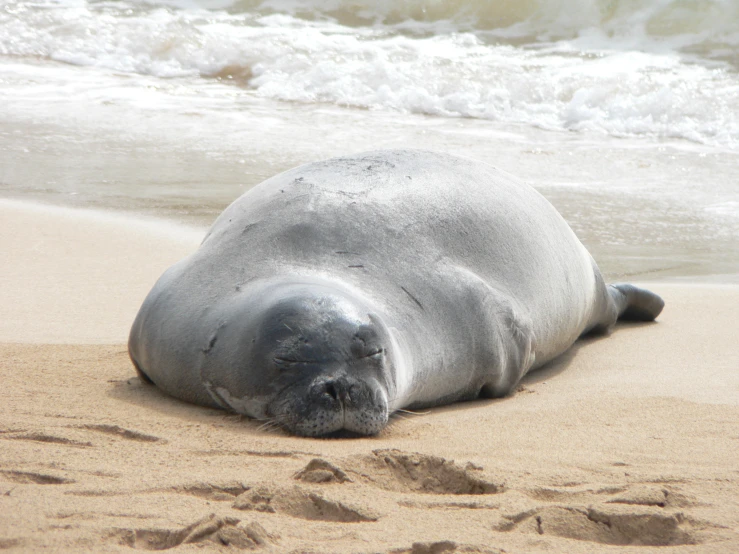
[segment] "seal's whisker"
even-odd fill
[[[281,424],[277,418],[271,418],[264,421],[261,425],[257,427],[257,431],[261,432],[265,432],[270,431],[281,426]]]
[[[278,425],[270,425],[270,426],[262,428],[261,427],[258,431],[261,433],[265,433],[266,434],[279,429],[282,428]]]
[[[404,409],[399,409],[395,411],[397,412],[401,412],[406,414],[415,415],[427,415],[431,413],[430,411],[423,411],[423,412]]]
[[[388,419],[388,421],[402,420],[403,421],[410,421],[413,419],[403,415],[397,413],[393,413]]]

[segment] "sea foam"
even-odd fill
[[[89,3],[82,0],[60,0],[53,2],[13,2],[0,11],[0,55],[40,57],[71,64],[169,79],[218,79],[267,98],[304,103],[323,103],[451,117],[467,117],[528,124],[547,129],[601,132],[616,136],[672,137],[731,148],[739,145],[739,75],[736,67],[739,44],[739,3],[729,0],[698,0],[694,2],[630,0],[531,1],[518,3],[438,1],[339,1],[170,0],[156,3],[109,2]]]

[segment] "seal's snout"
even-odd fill
[[[388,421],[388,411],[387,396],[377,381],[373,379],[355,379],[350,375],[342,375],[320,375],[308,384],[298,385],[290,390],[289,394],[284,394],[271,405],[271,413],[290,431],[302,436],[331,436],[340,430],[360,435],[373,435],[379,433]],[[303,393],[298,392],[302,387]]]
[[[331,436],[338,431],[363,435],[378,434],[387,423],[389,386],[394,382],[391,377],[392,351],[389,347],[389,333],[382,320],[378,319],[361,298],[323,283],[301,282],[289,281],[270,290],[260,301],[260,315],[250,327],[253,364],[267,368],[264,372],[274,376],[276,380],[265,410],[266,416],[273,418],[290,432],[304,436]]]

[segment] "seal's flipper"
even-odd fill
[[[462,317],[467,320],[476,321],[474,332],[478,333],[477,339],[466,337],[471,348],[477,348],[477,358],[484,361],[480,366],[486,368],[485,382],[477,395],[483,398],[495,398],[504,396],[512,392],[519,381],[536,363],[537,340],[532,320],[528,313],[513,296],[500,290],[471,270],[462,266],[454,265],[449,267],[448,274],[451,284],[450,289],[463,291],[462,295],[458,296],[456,304]]]
[[[130,358],[132,362],[139,377],[143,383],[148,384],[155,385],[154,381],[143,371],[137,361],[130,354]]]
[[[499,360],[502,365],[496,368],[493,374],[494,378],[486,383],[479,392],[480,398],[495,398],[504,396],[512,392],[522,377],[535,365],[536,357],[536,338],[530,320],[523,312],[515,310],[508,300],[501,296],[499,300],[498,312],[499,332],[497,346]]]
[[[617,307],[619,320],[646,321],[653,321],[661,312],[664,306],[664,302],[662,298],[656,294],[648,290],[640,288],[630,284],[620,283],[609,285],[608,290]]]

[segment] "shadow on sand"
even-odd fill
[[[534,384],[549,380],[566,370],[572,362],[580,349],[607,338],[613,333],[617,333],[620,330],[630,328],[639,328],[658,324],[654,321],[645,322],[641,321],[619,321],[614,329],[610,332],[593,332],[579,338],[568,350],[558,357],[541,367],[525,375],[520,382],[520,385]]]
[[[264,422],[221,410],[194,405],[169,396],[153,385],[141,382],[132,365],[130,369],[131,375],[129,379],[113,381],[107,393],[111,398],[156,411],[171,417],[176,417],[191,423],[213,423],[215,417],[221,422],[229,422],[244,426],[251,431],[258,431]],[[592,333],[582,337],[562,355],[540,368],[525,375],[518,385],[531,385],[552,379],[568,368],[581,348],[609,337],[610,333]],[[466,402],[460,402],[445,406],[421,410],[416,413],[410,412],[413,417],[419,417],[428,414],[431,409],[435,414],[471,408],[471,403],[477,407],[481,405],[490,405],[511,400],[516,397],[515,390],[511,394],[503,398],[487,399],[477,399]],[[657,324],[653,322],[639,322],[625,321],[618,324],[612,333],[625,328],[636,328]],[[279,435],[284,432],[278,430]]]

